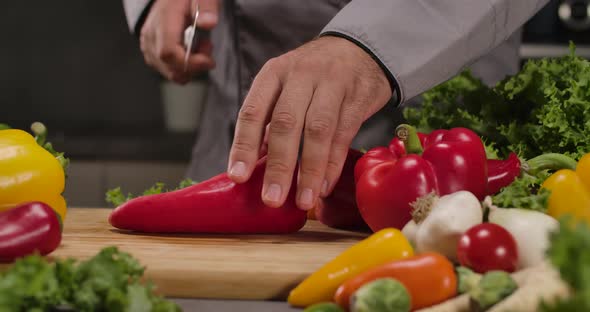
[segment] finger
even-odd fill
[[[324,184],[328,185],[325,181],[325,174],[331,148],[332,139],[334,134],[340,109],[344,96],[344,90],[331,83],[325,83],[317,87],[315,91],[305,119],[303,146],[299,176],[297,195],[297,204],[301,209],[308,210],[313,208]]]
[[[212,42],[211,42],[210,38],[205,37],[203,38],[199,38],[198,43],[197,41],[197,46],[196,50],[198,54],[203,54],[209,56],[211,55],[213,48]]]
[[[218,6],[219,8],[218,0],[198,0],[197,2],[199,5],[199,16],[197,20],[197,26],[198,28],[210,30],[216,26],[218,22]],[[192,9],[193,17],[195,13],[196,5]]]
[[[149,54],[145,55],[145,60],[147,64],[155,68],[162,76],[168,80],[174,81],[173,80],[173,75],[172,71],[170,71],[168,67],[159,60],[155,58],[154,58]]]
[[[212,57],[204,54],[194,54],[190,55],[187,63],[187,71],[189,75],[191,75],[214,68],[216,64]]]
[[[273,112],[269,127],[266,168],[263,186],[262,195],[263,202],[268,206],[273,207],[278,207],[283,204],[290,189],[297,160],[302,131],[306,112],[310,104],[313,93],[313,85],[310,80],[302,77],[295,77],[287,82],[278,100]]]
[[[267,124],[260,149],[259,156],[259,158],[267,154],[268,142],[268,137],[269,125]]]
[[[142,32],[140,43],[140,47],[143,54],[145,63],[155,69],[163,76],[168,80],[172,80],[173,74],[171,70],[157,58],[153,55],[152,51],[154,51],[154,41],[152,36],[149,36],[149,33]]]
[[[172,43],[165,39],[161,39],[156,41],[155,45],[155,49],[156,57],[173,71],[180,71],[184,70],[184,65],[185,47],[177,43]]]
[[[153,49],[155,58],[159,59],[170,71],[181,73],[184,69],[184,57],[185,53],[184,40],[184,31],[187,26],[187,19],[182,14],[188,15],[190,11],[187,1],[186,4],[180,7],[172,7],[162,12],[161,23],[153,30],[155,33],[155,40]]]
[[[263,132],[275,103],[281,91],[281,87],[280,82],[276,75],[272,65],[265,65],[258,75],[256,76],[240,110],[237,119],[233,142],[230,151],[228,166],[228,176],[237,183],[242,183],[248,180],[258,158]]]
[[[185,84],[189,82],[191,77],[189,73],[187,72],[175,70],[171,68],[169,64],[165,63],[159,58],[150,58],[151,60],[149,63],[154,67],[167,79],[171,81],[175,82],[179,84]]]
[[[187,64],[186,71],[184,64],[184,56],[185,52],[184,49],[178,46],[174,46],[174,47],[166,49],[166,52],[160,54],[155,60],[155,66],[170,80],[180,83],[187,83],[194,74],[209,70],[215,67],[215,62],[212,57],[204,54],[194,54],[190,55]]]
[[[356,105],[351,105],[347,103],[347,98],[345,97],[340,110],[338,123],[332,139],[330,154],[326,169],[325,178],[327,185],[320,194],[321,197],[325,197],[332,192],[333,188],[340,176],[347,157],[349,148],[363,121],[361,112],[357,109],[355,109]],[[363,105],[363,103],[357,105]]]

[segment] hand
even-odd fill
[[[267,162],[261,199],[270,207],[279,207],[283,204],[290,188],[298,156],[301,138],[303,142],[296,198],[298,207],[305,210],[313,208],[318,198],[327,196],[339,178],[350,145],[363,122],[385,105],[392,95],[391,87],[382,69],[366,52],[350,41],[337,37],[325,36],[304,45],[297,49],[267,62],[256,76],[239,113],[232,147],[229,155],[228,174],[237,184],[248,180],[256,161],[263,151],[267,151]],[[267,146],[261,146],[265,135],[269,136]]]
[[[211,69],[216,65],[211,56],[211,42],[207,39],[201,40],[196,52],[189,57],[188,65],[186,72],[184,66],[184,58],[185,50],[183,37],[185,28],[192,24],[193,17],[196,9],[196,5],[190,6],[191,1],[185,0],[156,0],[151,9],[141,31],[140,40],[141,51],[144,55],[145,62],[161,73],[166,79],[174,81],[180,84],[186,84],[194,74]],[[211,30],[218,22],[218,0],[197,0],[200,6],[200,15],[197,21],[197,29]]]

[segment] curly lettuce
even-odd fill
[[[18,260],[5,272],[0,273],[0,312],[25,311],[114,311],[130,311],[178,312],[182,309],[174,302],[156,294],[154,285],[149,281],[142,283],[144,279],[144,268],[138,261],[129,254],[121,251],[114,246],[104,248],[91,258],[87,260],[79,261],[72,259],[57,259],[50,261],[38,255],[31,255]]]
[[[561,153],[577,159],[590,150],[590,61],[575,55],[575,46],[570,43],[570,54],[559,58],[548,58],[528,61],[520,72],[501,81],[494,87],[490,88],[466,71],[423,94],[423,102],[421,107],[407,107],[403,113],[407,121],[425,132],[440,128],[467,127],[478,133],[486,142],[494,142],[501,156],[506,156],[511,150],[526,159],[545,153]]]

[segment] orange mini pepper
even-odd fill
[[[412,310],[428,307],[447,300],[457,295],[457,277],[452,263],[443,255],[429,252],[420,254],[412,257],[386,263],[361,273],[343,283],[337,290],[334,297],[334,301],[345,309],[349,309],[350,299],[357,290],[364,285],[381,278],[391,278],[395,279],[404,285],[410,294]]]

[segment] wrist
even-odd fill
[[[361,42],[353,37],[343,33],[334,31],[327,31],[320,34],[320,37],[333,37],[348,41],[353,44],[363,52],[372,62],[367,62],[365,63],[379,73],[380,80],[385,81],[383,85],[386,89],[387,97],[387,101],[392,100],[396,106],[400,104],[400,87],[393,75],[381,60],[371,49]]]

